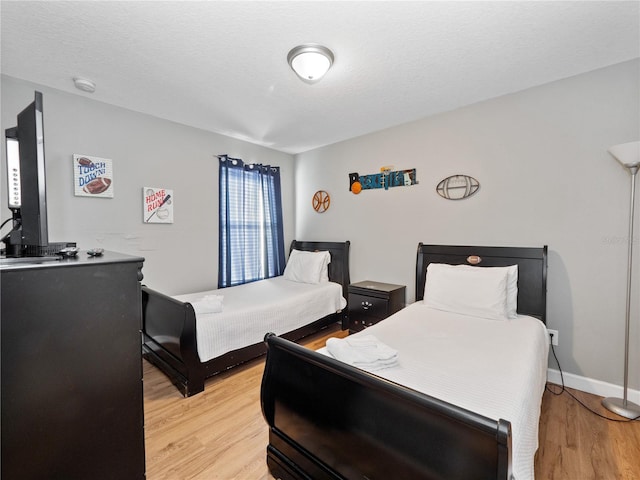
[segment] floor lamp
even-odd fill
[[[605,408],[621,416],[632,419],[640,416],[640,406],[627,400],[628,383],[629,345],[630,321],[631,293],[632,263],[633,237],[634,206],[635,188],[635,181],[640,165],[640,141],[617,145],[612,147],[608,150],[610,154],[624,166],[631,174],[630,216],[629,221],[628,252],[627,286],[626,309],[625,343],[624,366],[624,393],[622,399],[610,397],[603,399],[602,403]]]

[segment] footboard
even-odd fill
[[[273,476],[284,479],[380,479],[397,478],[454,480],[459,479],[511,479],[511,424],[504,420],[495,421],[383,379],[268,333],[265,339],[268,350],[261,392],[262,412],[270,428],[267,462]]]
[[[195,313],[191,304],[178,301],[143,285],[142,291],[143,325],[143,354],[146,359],[157,366],[169,376],[172,381],[185,396],[189,396],[204,390],[204,370],[197,353]]]

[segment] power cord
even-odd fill
[[[11,218],[6,219],[3,223],[2,221],[2,224],[0,225],[0,229],[6,224],[13,219]]]
[[[631,419],[627,419],[611,418],[607,416],[603,415],[589,407],[568,390],[565,387],[564,379],[562,370],[553,345],[553,335],[554,334],[550,333],[551,343],[551,350],[559,369],[561,381],[561,389],[557,392],[550,388],[548,382],[545,386],[545,389],[552,394],[558,396],[562,395],[562,393],[566,393],[570,396],[582,406],[589,411],[595,415],[609,421],[625,423],[640,420],[640,415],[636,417]]]
[[[4,242],[10,237],[11,233],[18,229],[21,225],[21,221],[19,218],[14,224],[12,228],[5,236],[0,239],[0,242]],[[6,220],[0,225],[0,229],[10,221],[14,218],[10,218]]]

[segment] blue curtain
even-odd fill
[[[220,211],[219,230],[219,270],[218,287],[222,288],[272,277],[283,274],[285,263],[280,174],[279,167],[256,164],[245,164],[239,159],[229,158],[226,154],[219,157],[219,207]]]

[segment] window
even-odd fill
[[[222,288],[277,276],[283,273],[285,264],[280,175],[279,167],[256,164],[245,164],[239,159],[230,158],[222,154],[219,158],[219,206],[220,210],[219,233],[219,270],[218,287]]]

